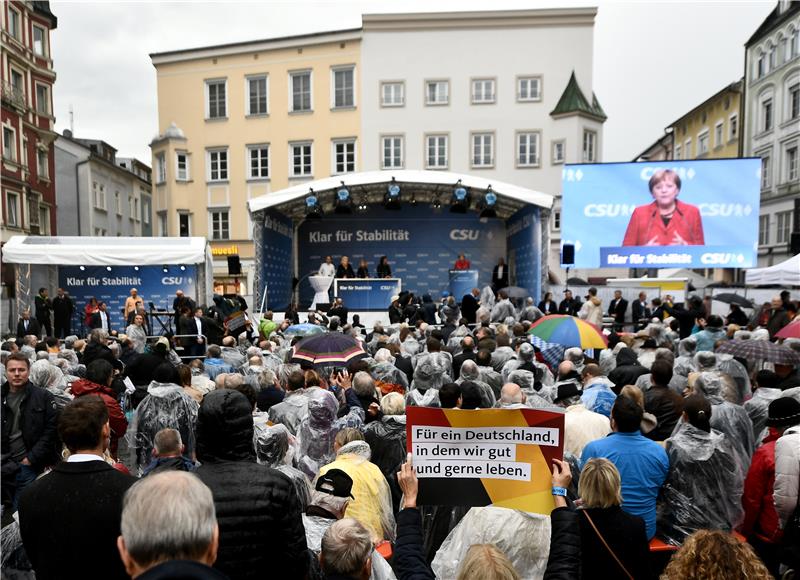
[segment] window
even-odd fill
[[[762,190],[770,189],[771,185],[771,165],[769,156],[763,156],[761,162],[761,186]]]
[[[776,213],[777,222],[776,233],[776,243],[781,244],[788,243],[790,237],[792,217],[792,211],[785,211]]]
[[[716,122],[715,128],[714,147],[720,147],[724,144],[723,121]]]
[[[796,119],[800,118],[800,83],[789,86],[788,95],[788,119]]]
[[[693,140],[689,139],[685,141],[684,148],[684,159],[691,159],[692,157],[692,141]]]
[[[707,154],[709,149],[709,135],[708,130],[698,135],[698,139],[697,154],[698,157],[702,155]]]
[[[10,227],[20,227],[19,214],[19,196],[16,192],[6,191],[6,224]]]
[[[519,77],[517,81],[517,100],[520,102],[524,102],[541,101],[541,77]]]
[[[443,80],[437,80],[435,81],[426,81],[426,105],[447,105],[449,102],[449,81]]]
[[[248,167],[248,175],[249,179],[262,179],[269,178],[269,144],[262,144],[260,145],[252,145],[247,147]]]
[[[36,83],[36,112],[45,115],[49,114],[50,109],[49,102],[49,87],[45,85],[40,84]]]
[[[583,162],[587,162],[591,163],[596,161],[596,143],[597,137],[596,133],[592,131],[584,130],[583,135],[583,141],[582,156]]]
[[[104,228],[95,227],[94,230],[94,236],[99,237],[105,237],[107,234],[107,230]]]
[[[158,230],[159,236],[164,237],[168,236],[168,222],[167,215],[166,211],[162,211],[157,213],[158,226]]]
[[[4,126],[3,129],[3,158],[12,161],[16,161],[17,156],[16,155],[16,133],[14,129]]]
[[[343,68],[336,68],[332,70],[333,98],[333,108],[351,108],[355,106],[354,87],[354,78],[355,70],[353,66]]]
[[[176,151],[176,181],[188,181],[190,177],[189,161],[188,153],[184,151]],[[166,175],[164,174],[164,179],[166,179]]]
[[[472,104],[478,104],[495,103],[495,79],[476,79],[472,81]]]
[[[178,216],[179,228],[179,237],[191,237],[191,214],[184,212],[179,212]]]
[[[50,235],[50,211],[48,207],[41,204],[38,208],[38,215],[39,235]]]
[[[247,115],[251,116],[256,115],[266,115],[268,112],[268,82],[266,74],[265,75],[250,77],[246,78],[248,95],[247,108]]]
[[[290,144],[290,160],[291,166],[290,177],[307,177],[313,175],[312,166],[312,143],[307,142],[305,143],[296,143]]]
[[[20,95],[24,96],[25,90],[25,86],[24,78],[23,74],[16,70],[11,67],[11,82],[12,86]]]
[[[350,139],[348,140],[339,140],[333,141],[333,159],[334,161],[333,174],[338,174],[355,172],[355,140]]]
[[[766,61],[764,53],[760,53],[757,60],[756,65],[756,79],[759,79],[764,76],[765,73]]]
[[[538,132],[522,132],[517,134],[517,165],[520,167],[535,167],[540,165],[540,149],[539,144],[540,140],[540,136]]]
[[[8,32],[14,39],[20,40],[21,36],[21,24],[20,13],[10,7],[8,10]]]
[[[228,154],[227,147],[223,149],[217,149],[207,150],[207,164],[208,168],[207,181],[224,181],[228,180]]]
[[[561,164],[565,162],[565,141],[553,141],[552,144],[551,159],[552,157],[552,164]]]
[[[490,133],[474,133],[472,136],[472,147],[471,164],[472,168],[491,167],[494,165],[494,134]]]
[[[391,82],[381,82],[381,106],[388,107],[397,107],[404,106],[404,92],[405,86],[404,82],[398,81]]]
[[[395,136],[383,136],[381,140],[382,158],[381,169],[395,169],[403,167],[403,156],[404,136],[393,135]]]
[[[115,191],[115,210],[117,215],[120,216],[122,215],[122,210],[121,195],[119,191]]]
[[[560,230],[561,222],[561,212],[556,210],[554,211],[553,212],[553,230],[558,231]]]
[[[734,114],[729,119],[729,140],[735,140],[738,136],[738,116]]]
[[[206,95],[207,105],[206,109],[207,115],[206,119],[223,119],[227,117],[226,95],[227,93],[226,89],[227,81],[224,79],[210,80],[206,81]]]
[[[792,48],[791,43],[792,41],[791,32],[790,35],[785,37],[783,40],[783,52],[784,62],[788,62],[792,56]]]
[[[448,135],[428,135],[426,138],[426,167],[430,169],[440,169],[447,168],[448,164],[447,154],[448,152]]]
[[[37,174],[39,180],[44,180],[49,178],[49,157],[48,152],[49,151],[37,148],[36,152],[37,158]]]
[[[761,131],[768,131],[772,129],[773,123],[773,102],[771,98],[768,98],[761,103]]]
[[[798,148],[796,144],[787,148],[785,153],[786,173],[786,181],[791,183],[798,181]]]
[[[777,47],[770,44],[769,53],[769,70],[771,71],[777,69]]]
[[[291,109],[292,112],[303,112],[312,110],[311,97],[311,93],[312,89],[311,84],[311,71],[302,71],[298,72],[290,73]]]
[[[680,160],[681,158],[682,149],[680,144],[675,145],[674,157],[676,160]]]
[[[156,183],[159,184],[165,183],[167,178],[167,172],[165,155],[164,151],[156,155],[156,170],[157,172]]]
[[[792,35],[792,56],[800,56],[800,29],[795,29]]]
[[[105,185],[94,181],[92,185],[93,199],[93,204],[96,209],[107,210],[106,199]]]
[[[35,55],[42,57],[46,57],[46,31],[41,27],[33,25],[33,47]]]
[[[146,225],[150,226],[150,220],[151,206],[149,198],[142,196],[141,212],[141,216],[142,222]]]
[[[759,218],[759,232],[758,241],[759,245],[769,245],[769,215],[761,215]]]
[[[133,221],[136,217],[138,206],[138,204],[135,199],[134,195],[128,195],[128,201],[129,219]]]
[[[230,239],[229,218],[229,213],[228,209],[223,211],[211,211],[211,224],[212,240],[226,240]]]

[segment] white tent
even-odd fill
[[[781,263],[768,267],[750,269],[745,272],[747,285],[769,285],[794,286],[800,286],[800,254],[798,254]]]

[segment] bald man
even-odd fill
[[[507,383],[502,386],[500,400],[498,406],[499,408],[510,409],[528,408],[526,404],[527,397],[518,384],[514,383]]]

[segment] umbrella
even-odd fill
[[[719,293],[721,294],[714,295],[711,299],[725,303],[732,304],[736,304],[742,307],[752,309],[753,305],[752,301],[745,298],[737,294],[733,293]]]
[[[548,342],[562,345],[566,347],[579,347],[583,349],[598,348],[603,349],[607,347],[607,340],[598,327],[581,319],[566,315],[548,315],[537,321],[528,332]]]
[[[530,292],[525,288],[520,287],[516,286],[511,286],[500,289],[500,292],[505,292],[509,298],[514,299],[521,299],[526,298],[530,296]]]
[[[731,355],[749,360],[760,360],[787,365],[800,364],[800,355],[788,347],[764,340],[746,340],[731,340],[724,343],[715,351],[721,353],[726,353]]]
[[[799,319],[792,322],[783,328],[775,334],[775,338],[800,338],[800,319]]]
[[[353,337],[336,332],[310,336],[303,339],[295,345],[290,362],[295,363],[311,363],[318,367],[339,365],[346,366],[349,362],[363,358],[368,356],[359,342]]]
[[[309,323],[302,323],[290,326],[283,332],[284,336],[309,336],[318,334],[327,333],[326,329],[318,325]]]

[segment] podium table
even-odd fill
[[[309,276],[310,283],[315,292],[314,298],[310,307],[310,310],[316,310],[317,304],[324,303],[322,304],[330,303],[330,298],[328,292],[334,279],[333,277],[315,275],[317,276]]]
[[[455,297],[456,301],[460,303],[462,297],[470,292],[473,288],[478,287],[478,282],[479,274],[478,270],[449,270],[449,291],[451,295]]]
[[[350,311],[385,311],[391,305],[391,297],[400,293],[401,289],[401,280],[397,278],[377,279],[372,278],[366,279],[353,278],[349,279],[335,279],[334,292],[336,297],[342,298],[345,305]]]

